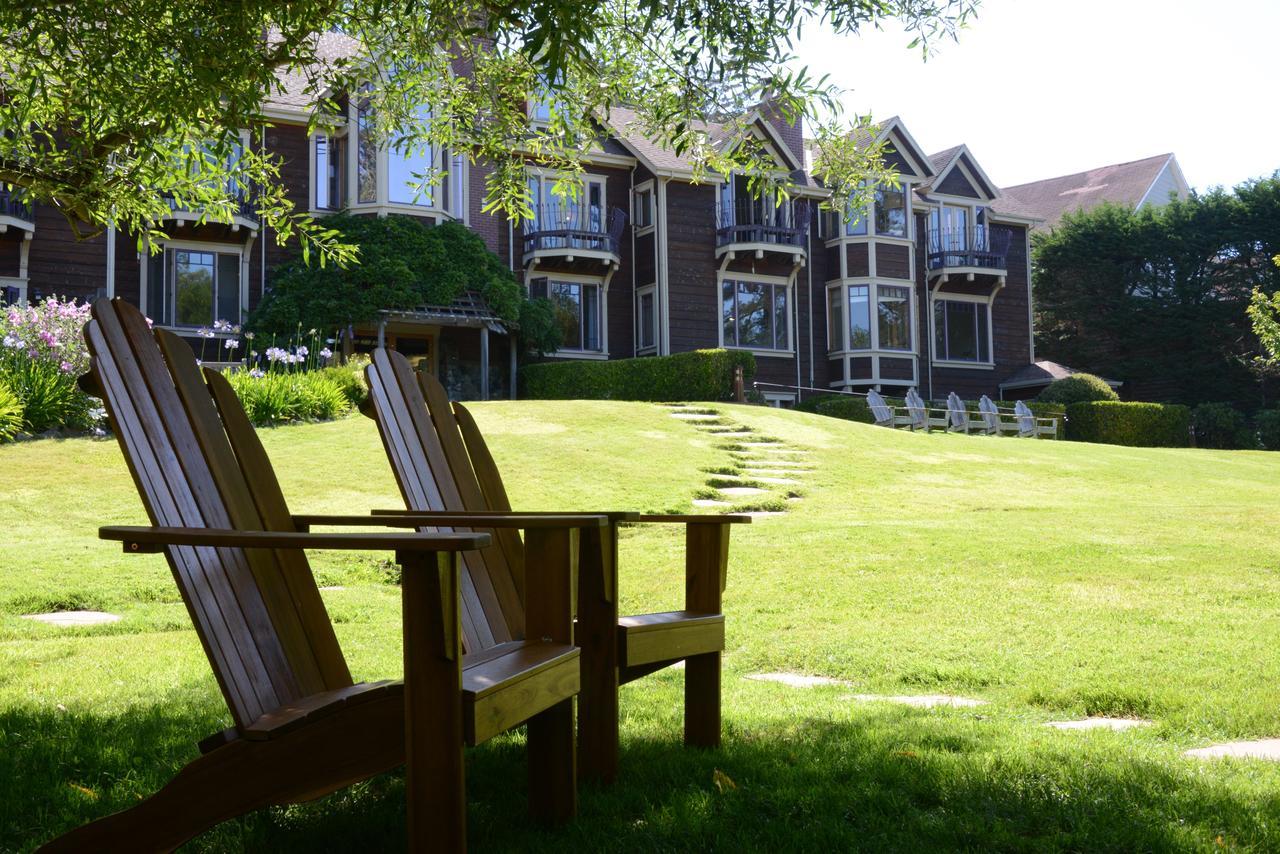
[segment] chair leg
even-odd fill
[[[310,800],[392,768],[403,761],[403,700],[397,693],[383,699],[362,703],[269,741],[234,740],[192,761],[158,792],[133,807],[78,828],[42,847],[42,852],[128,851],[167,852],[223,821],[262,807]]]
[[[685,680],[685,745],[707,748],[718,748],[721,743],[721,653],[715,652],[690,657],[686,659]]]
[[[575,638],[582,650],[581,687],[578,710],[578,773],[580,778],[607,785],[613,783],[617,775],[619,748],[618,667],[618,618],[616,598],[617,554],[616,530],[610,529],[584,530],[581,534],[581,551],[579,561],[579,612]]]
[[[529,809],[534,817],[551,824],[563,823],[573,818],[577,809],[575,741],[573,699],[566,699],[530,719],[527,726],[527,744],[529,784]]]

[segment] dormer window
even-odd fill
[[[550,125],[555,115],[564,113],[564,100],[548,85],[544,79],[540,78],[537,86],[528,103],[528,113],[531,126],[538,128],[544,128]]]

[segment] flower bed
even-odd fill
[[[88,369],[89,355],[82,336],[82,328],[89,318],[90,305],[49,297],[39,304],[27,306],[10,306],[0,317],[0,396],[0,406],[8,415],[0,414],[0,442],[24,434],[37,434],[62,430],[82,431],[92,428],[103,417],[95,400],[80,390],[77,383],[78,377]],[[15,419],[13,400],[18,413]]]

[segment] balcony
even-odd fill
[[[20,200],[13,189],[0,185],[0,233],[5,233],[11,224],[29,233],[34,230],[34,217],[33,208],[27,203]]]
[[[1007,272],[1006,258],[1012,235],[1010,229],[980,225],[967,228],[929,230],[927,237],[927,268],[931,277],[938,275],[944,282],[953,275],[962,275],[971,281],[978,275],[996,276],[1003,282]]]
[[[231,220],[228,224],[233,232],[237,232],[243,227],[251,232],[255,237],[259,228],[259,220],[257,212],[245,193],[237,193],[233,208],[233,214]],[[166,218],[175,221],[180,226],[198,222],[202,216],[202,212],[182,206],[171,196],[166,196],[164,200],[171,212]]]
[[[582,204],[570,201],[549,203],[534,206],[534,217],[523,226],[523,252],[526,265],[535,259],[558,258],[570,263],[580,259],[594,259],[616,267],[620,262],[620,250],[622,234],[626,226],[627,214],[621,208]]]
[[[752,199],[737,199],[716,205],[716,258],[727,253],[732,258],[739,252],[754,252],[756,258],[762,258],[765,252],[778,252],[802,259],[806,253],[805,243],[809,216],[809,206],[807,201],[788,201],[776,206],[772,200]]]

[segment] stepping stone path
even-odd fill
[[[703,497],[693,500],[693,507],[727,513],[739,513],[756,518],[782,515],[784,506],[802,500],[794,493],[814,467],[802,458],[809,451],[791,447],[786,442],[759,434],[748,426],[735,422],[723,410],[690,404],[663,404],[670,416],[713,439],[723,441],[731,464],[720,473],[708,473],[707,485],[714,493],[703,492]]]
[[[1261,740],[1227,743],[1185,751],[1184,756],[1196,758],[1248,758],[1280,761],[1280,739],[1265,739]]]
[[[1065,730],[1082,730],[1105,729],[1116,731],[1122,731],[1138,727],[1149,726],[1153,722],[1146,720],[1122,718],[1095,717],[1078,720],[1046,722],[1044,726]]]
[[[67,611],[28,615],[23,615],[23,618],[59,627],[78,627],[113,623],[119,621],[121,616],[105,612],[79,610],[81,611]]]
[[[850,686],[849,682],[828,677],[789,673],[762,673],[748,675],[744,678],[750,680],[780,683],[792,687],[801,687],[806,688],[818,686]]]

